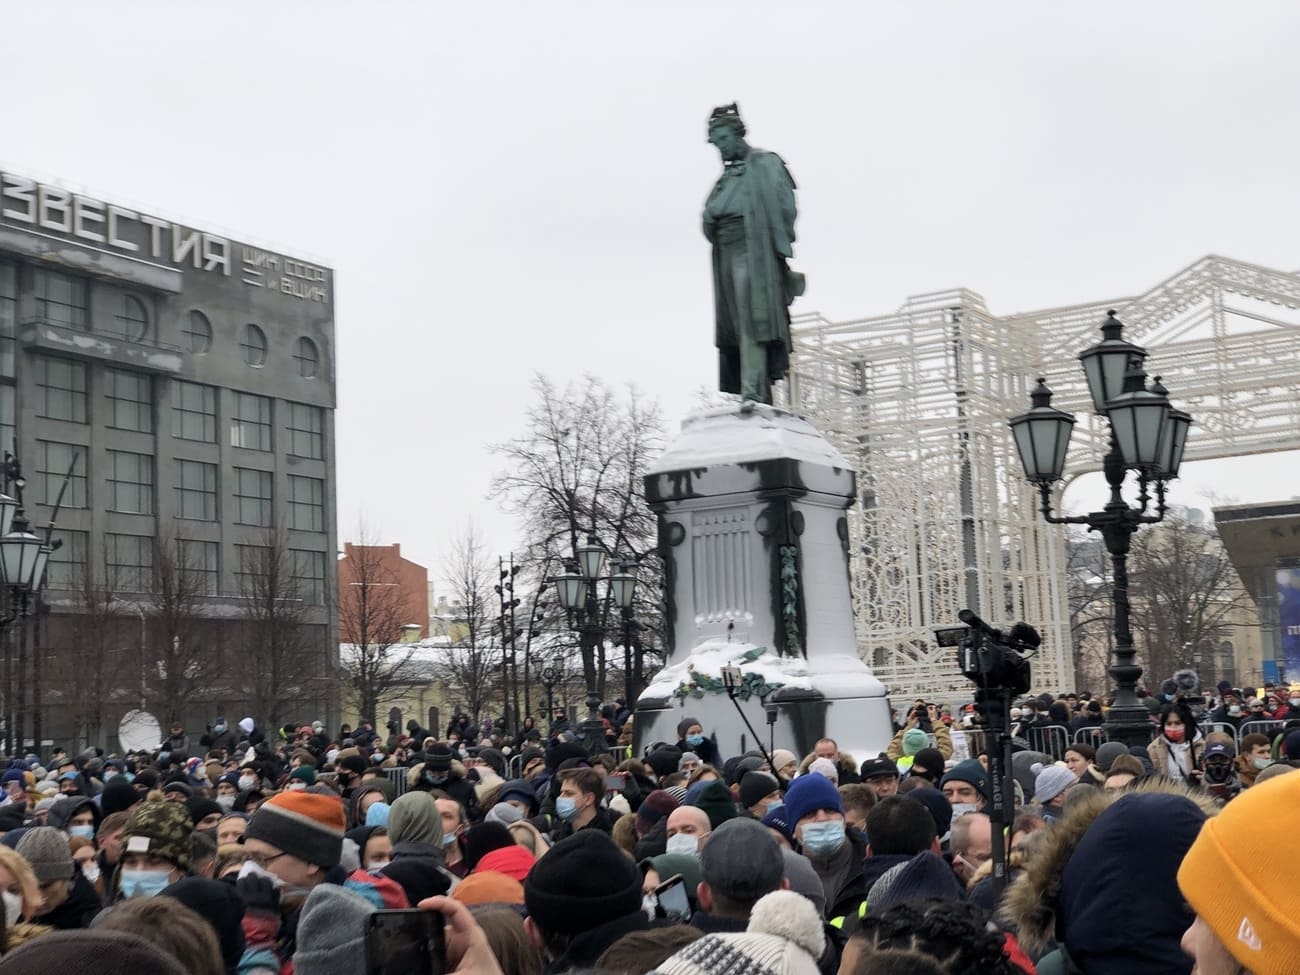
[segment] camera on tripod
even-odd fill
[[[958,666],[963,675],[983,688],[1005,690],[1014,695],[1028,693],[1031,683],[1029,658],[1041,643],[1041,636],[1033,627],[1023,621],[1015,623],[1006,633],[991,626],[970,610],[962,609],[957,616],[966,626],[935,629],[936,639],[940,646],[953,646],[957,648]]]

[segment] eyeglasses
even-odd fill
[[[266,868],[270,863],[284,856],[289,855],[286,851],[271,855],[261,854],[249,854],[247,859],[262,868]]]

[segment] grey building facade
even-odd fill
[[[8,173],[0,173],[0,442],[23,462],[26,510],[37,528],[47,524],[75,454],[53,535],[63,543],[50,557],[35,648],[57,658],[60,618],[84,612],[77,595],[88,575],[102,579],[124,621],[119,653],[132,675],[105,688],[106,707],[89,721],[77,716],[81,704],[51,680],[45,704],[21,703],[54,742],[101,736],[111,744],[121,712],[142,703],[165,720],[148,644],[160,645],[157,567],[161,543],[201,586],[201,614],[212,621],[209,652],[233,655],[225,670],[237,674],[241,649],[220,627],[243,617],[252,555],[278,537],[287,549],[299,619],[319,642],[320,679],[302,686],[302,720],[336,717],[328,685],[338,646],[334,617],[337,543],[334,442],[335,376],[334,273],[327,268]],[[218,711],[237,721],[247,703],[234,679],[215,677],[188,690],[181,717],[192,734]]]

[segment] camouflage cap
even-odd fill
[[[132,808],[122,832],[121,849],[123,856],[130,853],[147,853],[165,858],[184,871],[189,870],[193,827],[191,816],[185,804],[167,801],[157,802],[142,802]]]

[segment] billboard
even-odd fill
[[[1300,680],[1300,567],[1278,568],[1276,573],[1280,637],[1280,656],[1284,663],[1286,678],[1291,681]]]

